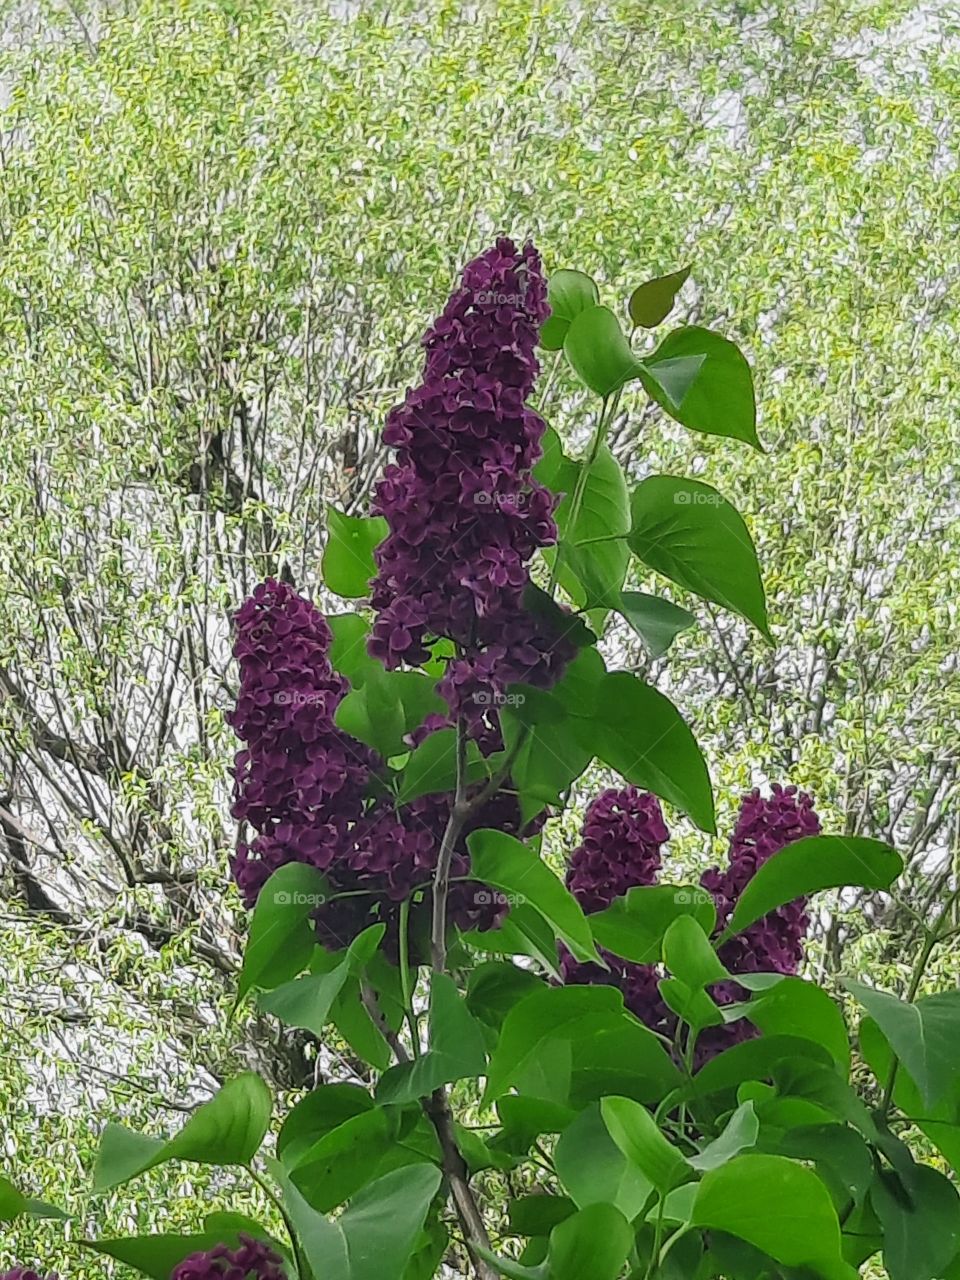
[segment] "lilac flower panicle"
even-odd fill
[[[727,869],[713,867],[702,874],[700,884],[712,895],[717,907],[716,937],[724,929],[744,889],[764,862],[789,844],[820,833],[821,825],[810,796],[793,786],[772,785],[770,797],[764,799],[757,788],[743,798],[730,847]],[[796,975],[803,959],[805,938],[810,924],[802,897],[781,906],[723,944],[718,956],[731,974],[769,972]],[[701,1061],[756,1034],[756,1030],[747,1019],[705,1030],[697,1045],[697,1057]],[[727,982],[710,989],[714,1000],[723,1007],[746,999],[749,994],[739,983]]]
[[[42,1276],[35,1270],[31,1268],[18,1266],[0,1275],[0,1280],[58,1280],[57,1274],[52,1273]]]
[[[234,654],[240,666],[240,688],[235,709],[227,718],[247,747],[235,757],[233,817],[250,824],[260,835],[249,845],[241,845],[233,861],[233,872],[247,905],[252,906],[269,875],[286,863],[297,861],[327,872],[341,851],[350,826],[360,815],[370,774],[377,762],[374,752],[333,725],[335,710],[349,688],[347,682],[332,669],[328,656],[332,635],[320,611],[286,584],[270,579],[257,587],[236,613]]]
[[[423,796],[400,808],[387,798],[377,803],[356,830],[348,861],[355,888],[376,885],[391,903],[398,903],[432,881],[453,799],[449,792]],[[522,825],[516,797],[500,792],[489,799],[469,820],[456,845],[451,866],[452,882],[448,898],[448,916],[462,929],[487,930],[496,926],[506,913],[505,899],[482,884],[467,879],[471,867],[465,839],[476,829],[493,828],[519,836],[531,834],[537,824]]]
[[[731,841],[727,870],[712,867],[701,876],[701,885],[712,894],[717,908],[717,933],[725,927],[740,896],[761,865],[786,846],[798,840],[820,834],[821,826],[810,796],[794,787],[774,784],[769,798],[763,798],[756,789],[744,797]],[[809,924],[804,899],[798,899],[773,911],[724,945],[719,955],[732,972],[774,972],[795,975],[803,958],[803,943]]]
[[[289,1280],[281,1258],[264,1243],[241,1234],[239,1248],[231,1249],[225,1245],[219,1245],[208,1251],[194,1254],[177,1265],[172,1273],[170,1280]]]
[[[271,580],[259,585],[237,613],[234,652],[240,666],[240,688],[235,709],[227,718],[246,746],[235,758],[233,815],[259,833],[251,843],[240,845],[231,867],[247,906],[252,907],[269,875],[289,861],[309,864],[324,873],[333,892],[354,894],[319,907],[315,917],[321,942],[335,950],[345,946],[375,918],[374,907],[389,908],[432,880],[452,800],[445,794],[425,796],[400,809],[388,796],[369,805],[365,798],[372,774],[382,765],[375,752],[334,726],[333,714],[350,686],[330,665],[331,630],[315,606],[285,584]],[[484,888],[461,878],[450,891],[450,917],[464,928],[490,928],[501,919],[505,908]],[[519,834],[519,811],[514,799],[494,796],[475,819],[476,826],[496,825]],[[465,878],[470,870],[464,835],[455,853],[452,875]]]
[[[657,799],[632,787],[622,791],[606,790],[591,803],[586,812],[581,844],[571,858],[566,882],[586,912],[600,911],[633,886],[655,884],[661,865],[661,846],[669,837]],[[820,823],[809,796],[793,787],[774,785],[769,799],[756,790],[744,797],[732,839],[727,870],[714,867],[702,874],[701,883],[717,904],[716,938],[723,931],[746,885],[765,861],[791,842],[820,833]],[[809,922],[802,898],[782,906],[720,947],[719,957],[731,974],[759,972],[796,973],[803,958],[803,944]],[[678,1022],[661,997],[657,986],[662,974],[659,966],[636,964],[603,952],[608,972],[595,965],[579,964],[564,950],[561,960],[565,981],[615,985],[623,992],[626,1007],[650,1028],[672,1039]],[[698,1067],[721,1051],[757,1033],[750,1022],[742,1019],[703,1031],[697,1041],[696,1063]],[[710,995],[722,1007],[745,1000],[749,994],[735,981],[711,987]]]
[[[631,785],[623,790],[609,789],[599,794],[586,809],[580,845],[571,856],[567,876],[567,886],[587,913],[602,910],[633,887],[655,885],[661,865],[661,847],[670,836],[657,798]],[[602,950],[608,970],[594,964],[579,964],[565,948],[561,956],[561,970],[567,983],[614,985],[622,991],[626,1007],[647,1026],[663,1035],[672,1035],[676,1020],[659,993],[658,983],[663,974],[658,965],[634,963]]]
[[[630,786],[623,790],[607,789],[595,798],[586,810],[581,843],[571,856],[566,884],[586,912],[600,911],[632,887],[655,884],[661,865],[661,846],[670,838],[659,801],[651,794]]]
[[[439,691],[486,752],[500,747],[497,699],[511,683],[550,686],[575,651],[568,640],[550,634],[522,605],[530,579],[527,563],[536,550],[557,541],[552,512],[557,498],[531,478],[531,468],[540,456],[545,422],[525,404],[539,370],[535,350],[540,327],[549,313],[539,256],[531,244],[519,251],[510,240],[504,239],[465,267],[461,284],[423,340],[426,356],[422,380],[388,416],[383,439],[396,453],[376,488],[373,512],[385,516],[391,532],[375,553],[378,571],[371,588],[375,616],[369,650],[389,667],[423,664],[435,637],[456,641],[464,653],[449,663]]]
[[[439,637],[458,646],[438,687],[450,709],[449,716],[433,715],[409,736],[411,747],[459,717],[486,754],[502,746],[497,707],[508,686],[521,682],[548,687],[575,652],[571,640],[555,635],[523,605],[534,551],[556,541],[555,496],[533,480],[530,469],[540,456],[545,422],[525,404],[539,370],[535,352],[540,327],[549,313],[539,256],[530,244],[520,250],[503,238],[464,269],[461,283],[425,337],[423,379],[388,416],[383,438],[395,454],[377,487],[373,511],[386,517],[390,533],[377,550],[370,652],[388,668],[424,663]],[[428,795],[400,809],[388,795],[372,800],[371,776],[384,767],[374,753],[336,728],[333,716],[349,686],[329,665],[330,630],[316,608],[284,584],[270,580],[259,587],[236,615],[235,654],[240,665],[240,694],[230,722],[246,746],[235,761],[234,815],[257,833],[250,844],[241,844],[231,865],[245,902],[252,906],[269,875],[289,861],[306,863],[323,872],[334,894],[352,894],[326,903],[315,915],[321,941],[344,946],[362,927],[432,881],[452,799],[446,794]],[[463,838],[455,851],[449,914],[461,927],[490,928],[505,914],[502,897],[469,880],[469,858]],[[520,833],[516,801],[494,796],[474,822]]]

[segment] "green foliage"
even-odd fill
[[[405,754],[409,748],[405,735],[421,724],[428,714],[442,711],[446,707],[435,691],[435,683],[426,674],[409,671],[387,671],[378,663],[371,661],[359,688],[352,689],[336,708],[336,724],[347,733],[372,747],[386,759]]]
[[[599,301],[599,292],[594,281],[582,271],[561,269],[551,274],[548,286],[548,300],[551,312],[541,331],[540,344],[545,350],[551,351],[563,348],[571,324],[581,312],[596,306]]]
[[[254,985],[269,990],[296,976],[306,965],[314,949],[314,937],[309,917],[319,903],[325,900],[328,890],[325,878],[313,868],[300,863],[288,863],[273,873],[260,895],[253,915],[237,992],[238,1002]]]
[[[585,960],[598,959],[589,925],[579,904],[535,851],[504,832],[482,829],[468,837],[472,873],[480,879],[507,894],[515,904],[530,906],[541,916],[556,938],[563,941],[578,958]]]
[[[630,782],[661,796],[686,812],[703,830],[714,830],[714,812],[712,790],[706,764],[688,726],[671,702],[652,687],[629,673],[616,672],[607,675],[598,686],[591,719],[582,728],[580,740],[595,744],[596,755]]]
[[[629,297],[628,309],[631,320],[637,325],[649,328],[656,327],[668,316],[674,307],[676,296],[690,275],[692,267],[688,266],[676,272],[652,279],[638,286]]]
[[[643,562],[686,589],[733,610],[752,622],[762,633],[768,634],[765,598],[755,549],[744,521],[735,508],[707,484],[671,476],[655,476],[646,480],[634,491],[629,546]]]
[[[632,645],[622,617],[657,659],[672,645],[675,701],[690,711],[697,737],[644,673],[590,671],[505,716],[525,818],[562,799],[594,758],[715,829],[709,757],[719,798],[786,761],[851,825],[825,843],[771,861],[741,901],[731,932],[796,896],[844,886],[869,895],[891,888],[901,862],[880,840],[905,833],[906,894],[923,882],[955,785],[956,695],[944,585],[956,571],[956,529],[940,481],[952,459],[955,243],[942,214],[955,192],[943,109],[956,80],[948,44],[901,60],[897,6],[690,15],[620,5],[572,32],[565,7],[500,6],[467,22],[441,4],[421,18],[409,6],[355,14],[153,1],[105,12],[92,31],[50,14],[50,37],[8,54],[0,275],[5,455],[0,560],[11,602],[0,638],[3,752],[29,839],[3,831],[15,888],[35,913],[37,884],[69,882],[62,919],[40,936],[15,918],[3,952],[13,989],[1,1081],[30,1189],[74,1208],[91,1140],[72,1103],[34,1116],[24,1061],[87,1093],[94,1074],[49,1048],[70,1022],[18,1003],[45,966],[75,957],[85,975],[53,974],[68,1013],[89,1019],[87,986],[109,1012],[96,1020],[131,1046],[109,1087],[134,1125],[157,1129],[152,1103],[168,1084],[155,1047],[173,1037],[171,1096],[195,1098],[200,1061],[232,1077],[249,1052],[274,1057],[249,1023],[232,1040],[218,1027],[234,928],[224,905],[223,656],[211,638],[254,579],[287,570],[360,601],[383,526],[360,517],[376,451],[369,432],[410,374],[409,349],[463,249],[489,226],[537,225],[550,254],[591,271],[552,273],[547,403],[585,417],[592,444],[574,459],[553,445],[564,546],[543,572],[614,646]],[[308,916],[324,881],[290,868],[260,896],[236,989],[324,1034],[363,1082],[351,1095],[310,1092],[284,1123],[276,1191],[313,1270],[340,1277],[433,1275],[447,1240],[434,1200],[445,1163],[420,1093],[488,1070],[486,1107],[469,1081],[452,1095],[525,1185],[561,1192],[541,1217],[515,1215],[527,1259],[502,1261],[503,1273],[593,1280],[694,1274],[847,1276],[879,1248],[893,1280],[952,1273],[959,1244],[954,1184],[889,1132],[913,1119],[953,1167],[960,1121],[950,1068],[955,1026],[951,994],[896,996],[857,986],[875,1082],[851,1055],[840,1008],[821,988],[792,979],[751,991],[738,1011],[764,1034],[696,1070],[625,1013],[615,991],[548,988],[558,937],[583,959],[598,945],[638,961],[665,960],[675,1007],[710,998],[712,909],[683,888],[637,892],[586,921],[538,851],[476,834],[486,882],[525,901],[493,935],[461,938],[458,978],[482,944],[533,962],[463,1002],[447,976],[433,977],[423,1046],[418,1007],[406,1007],[409,1070],[390,1064],[396,1009],[375,1023],[360,1000],[361,977],[389,1004],[363,954],[318,958]],[[351,731],[397,758],[428,708],[426,676],[398,685],[364,657],[365,619],[341,614],[333,658],[355,687],[344,713]],[[184,1202],[164,1165],[141,1202],[101,1201],[146,1237],[97,1248],[159,1277],[198,1242],[232,1237],[227,1218],[198,1238],[196,1202],[210,1187],[201,1169]],[[252,1160],[267,1124],[261,1097],[220,1122],[210,1102],[169,1146],[108,1128],[100,1154],[110,1182],[168,1158]],[[893,914],[861,916],[847,893],[830,921],[890,988],[901,985],[906,947],[882,952]],[[386,778],[402,802],[451,785],[454,742],[439,735]],[[649,593],[648,569],[784,641],[775,661],[733,618],[694,631],[688,611]],[[629,1153],[678,1151],[690,1185],[634,1164],[605,1126],[610,1101],[636,1124]],[[651,354],[614,312],[638,278],[695,257],[697,265],[634,290],[628,314],[642,328],[684,312]],[[28,1217],[45,1209],[5,1180],[0,1201],[16,1244],[61,1237]],[[231,1178],[216,1190],[282,1235],[272,1204]],[[753,385],[735,336],[758,374],[766,458],[710,437],[756,442]],[[950,973],[948,916],[924,959]],[[505,1172],[494,1161],[474,1181],[496,1207]],[[591,88],[589,110],[567,89],[570,63]],[[128,1009],[131,988],[155,1001],[156,1017]],[[81,1036],[84,1059],[99,1065],[100,1042]],[[643,92],[624,97],[624,57]],[[323,556],[317,512],[331,499]]]
[[[439,974],[431,982],[429,1017],[429,1050],[408,1062],[398,1064],[385,1073],[378,1084],[377,1097],[381,1103],[404,1104],[431,1095],[444,1084],[484,1074],[486,1063],[484,1041],[480,1027],[467,1008],[454,983],[447,975]]]
[[[119,1126],[108,1125],[103,1134],[94,1179],[94,1190],[101,1191],[125,1183],[171,1159],[222,1165],[248,1165],[259,1150],[270,1123],[272,1100],[269,1090],[259,1076],[248,1073],[226,1083],[216,1096],[197,1110],[175,1137],[166,1142],[130,1132]]]
[[[799,840],[781,850],[760,867],[738,900],[727,928],[729,934],[740,932],[778,906],[800,897],[833,887],[861,886],[873,889],[889,889],[902,869],[902,862],[898,854],[881,842],[860,838],[820,836]]]
[[[381,517],[355,517],[339,512],[331,506],[327,512],[328,537],[322,558],[321,571],[325,585],[337,595],[349,598],[366,597],[369,593],[369,583],[376,573],[373,551],[386,536],[388,530],[386,521]]]
[[[385,925],[376,924],[365,930],[351,941],[341,962],[327,971],[296,978],[279,986],[260,997],[259,1005],[289,1026],[303,1028],[322,1038],[334,1004],[351,978],[357,978],[373,956],[385,933]]]
[[[739,439],[760,447],[756,427],[756,407],[752,375],[747,361],[736,345],[720,335],[696,326],[690,326],[672,332],[650,357],[643,360],[639,373],[645,389],[676,420],[696,431]]]
[[[428,1164],[419,1164],[407,1169],[396,1170],[373,1181],[352,1199],[343,1213],[332,1221],[315,1212],[278,1169],[278,1178],[285,1191],[291,1220],[301,1242],[303,1261],[313,1275],[330,1280],[400,1280],[415,1249],[431,1203],[440,1185],[440,1170]]]

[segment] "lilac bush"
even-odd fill
[[[852,1280],[881,1232],[896,1242],[888,1257],[891,1280],[937,1280],[960,1263],[960,1198],[930,1163],[919,1166],[892,1127],[899,1061],[876,1052],[883,1099],[872,1115],[853,1095],[841,1014],[811,982],[776,983],[777,1023],[791,1032],[692,1072],[754,1030],[747,1019],[716,1027],[717,1007],[747,999],[746,973],[796,974],[808,925],[804,894],[840,884],[889,889],[903,862],[877,840],[823,837],[810,798],[789,786],[744,798],[726,866],[705,871],[699,891],[659,884],[669,832],[657,797],[628,782],[642,778],[706,833],[716,831],[710,772],[692,733],[671,701],[636,672],[608,670],[593,630],[619,612],[658,656],[694,615],[627,585],[631,554],[640,586],[654,570],[688,592],[732,608],[770,639],[762,581],[748,528],[733,505],[701,481],[649,475],[631,492],[606,439],[631,381],[687,428],[758,444],[750,366],[729,340],[693,325],[670,332],[656,350],[627,333],[585,273],[563,270],[551,278],[549,328],[546,284],[536,250],[503,240],[474,260],[426,338],[422,380],[390,414],[383,440],[395,452],[375,492],[375,521],[343,516],[323,555],[326,587],[358,600],[370,585],[369,615],[340,615],[337,657],[356,687],[331,666],[332,630],[311,601],[283,582],[264,582],[236,614],[239,697],[230,721],[244,745],[235,762],[234,814],[249,830],[232,870],[254,918],[237,989],[286,1026],[324,1041],[330,1023],[351,1049],[351,1083],[318,1080],[286,1116],[272,1160],[260,1156],[275,1115],[270,1088],[251,1071],[229,1080],[171,1143],[143,1143],[113,1124],[103,1133],[96,1184],[114,1188],[169,1157],[246,1169],[282,1209],[290,1263],[253,1238],[193,1254],[162,1280],[320,1280],[329,1276],[408,1280],[453,1271],[480,1279],[596,1274],[599,1280],[788,1273]],[[546,425],[528,405],[538,371],[537,340],[595,396],[592,439],[581,459],[567,458],[556,433],[540,476],[569,491],[563,504],[533,476]],[[593,762],[624,779],[592,800],[563,885],[534,838]],[[635,289],[627,310],[640,330],[659,324],[689,273],[683,270]],[[613,1142],[646,1192],[624,1212],[618,1194],[599,1201]],[[850,984],[882,1035],[896,998]],[[144,1275],[158,1275],[150,1237],[125,1242]],[[918,991],[924,964],[953,919],[931,929],[909,996]],[[840,1152],[843,1176],[821,1179],[821,1157]],[[771,858],[803,837],[814,837],[800,857]],[[923,1057],[921,1085],[947,1093]],[[286,893],[288,883],[316,886],[313,897]],[[929,1200],[937,1217],[931,1226],[914,1209]],[[942,992],[930,1030],[947,1024]],[[735,908],[747,927],[725,937]],[[342,661],[344,636],[359,648]],[[714,913],[689,893],[712,896]]]

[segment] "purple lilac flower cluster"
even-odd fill
[[[400,808],[388,798],[378,801],[355,829],[353,842],[345,860],[348,870],[337,877],[337,887],[371,890],[387,907],[409,897],[413,890],[430,884],[437,864],[441,842],[450,814],[453,798],[448,792],[423,796]],[[520,814],[515,798],[502,792],[491,797],[469,820],[456,846],[451,864],[452,881],[448,897],[448,915],[460,928],[485,930],[495,927],[506,913],[506,899],[486,886],[466,879],[471,865],[465,839],[474,830],[489,827],[517,835],[531,833],[530,825],[520,832]],[[323,912],[318,918],[322,934],[325,922]]]
[[[581,843],[571,856],[566,884],[587,913],[602,910],[633,887],[655,885],[662,862],[661,848],[670,836],[657,798],[632,786],[622,790],[606,789],[589,804],[585,815]],[[659,994],[658,983],[663,973],[657,965],[631,962],[602,950],[608,971],[595,964],[578,964],[566,950],[560,959],[564,982],[614,985],[623,992],[626,1007],[655,1032],[672,1036],[677,1021]]]
[[[656,798],[632,788],[604,791],[587,808],[581,844],[572,854],[566,882],[586,912],[600,911],[632,887],[656,883],[661,864],[661,848],[669,834]],[[723,931],[743,890],[765,860],[792,842],[820,833],[820,823],[809,796],[795,788],[774,784],[770,798],[763,798],[757,789],[744,797],[731,843],[727,868],[712,867],[701,876],[701,884],[717,905],[716,937]],[[760,972],[796,973],[803,958],[803,944],[809,922],[802,898],[775,910],[722,945],[718,956],[732,974]],[[656,965],[640,965],[604,953],[609,973],[594,965],[578,964],[565,952],[561,964],[566,982],[615,984],[623,991],[626,1006],[651,1029],[672,1037],[677,1021],[661,998],[657,984],[662,973]],[[697,1044],[697,1065],[756,1033],[751,1023],[743,1019],[703,1031]],[[747,992],[732,981],[713,988],[710,993],[721,1007],[746,999]]]
[[[224,1245],[219,1245],[208,1251],[194,1254],[177,1265],[171,1276],[171,1280],[287,1280],[287,1273],[279,1256],[264,1243],[242,1235],[239,1247],[233,1250]]]
[[[757,788],[743,798],[730,846],[727,869],[712,867],[702,874],[700,884],[713,896],[717,909],[717,934],[725,927],[742,892],[762,864],[792,842],[821,833],[821,825],[811,797],[794,786],[772,785],[770,797],[764,798]],[[810,924],[802,897],[778,908],[723,944],[718,956],[731,974],[773,972],[788,975],[796,974],[803,959],[803,944]],[[756,1034],[754,1026],[745,1019],[705,1030],[698,1045],[698,1054],[710,1056]],[[722,1006],[746,999],[747,991],[737,983],[724,983],[710,990],[715,1001]]]
[[[247,905],[251,907],[269,876],[286,862],[304,862],[326,873],[342,853],[353,823],[359,818],[370,775],[377,762],[372,751],[334,726],[334,712],[349,688],[347,682],[332,669],[328,654],[333,635],[320,612],[285,583],[271,580],[259,585],[236,613],[234,653],[240,668],[240,686],[236,706],[227,719],[247,747],[235,756],[233,816],[260,833],[251,845],[241,844],[233,861],[233,872]]]
[[[375,618],[369,650],[388,667],[424,662],[435,639],[446,638],[458,646],[439,687],[450,708],[487,753],[501,746],[497,705],[508,686],[520,681],[547,687],[575,650],[524,607],[531,555],[557,539],[552,513],[556,498],[530,477],[546,424],[525,404],[539,369],[535,352],[540,326],[548,314],[545,281],[535,249],[502,239],[466,267],[461,283],[424,339],[426,358],[422,381],[389,416],[383,437],[396,453],[378,486],[374,509],[386,517],[391,533],[376,552],[378,572],[371,589]],[[399,810],[389,798],[369,800],[371,776],[383,766],[370,750],[335,727],[333,716],[348,686],[329,666],[330,631],[317,609],[284,584],[270,580],[238,612],[235,651],[241,669],[240,695],[230,722],[246,745],[236,758],[234,815],[257,832],[252,843],[240,845],[232,866],[246,903],[251,906],[271,873],[288,861],[306,862],[326,874],[335,892],[356,894],[318,912],[320,935],[341,943],[370,921],[371,908],[398,902],[433,876],[451,797],[431,795]],[[462,927],[490,927],[504,914],[496,895],[464,880],[470,866],[464,843],[454,858],[450,914]],[[500,795],[475,816],[475,825],[517,831],[517,804]],[[434,714],[413,736],[413,746],[449,721]]]
[[[586,912],[602,910],[632,887],[655,884],[661,865],[661,848],[670,836],[657,798],[630,785],[624,790],[606,789],[590,803],[585,815],[581,843],[571,856],[566,883]]]
[[[820,833],[821,825],[811,797],[793,786],[774,784],[769,798],[763,798],[757,788],[743,798],[730,847],[727,870],[712,867],[701,876],[701,885],[713,895],[717,908],[717,930],[725,926],[743,890],[762,864],[787,845]],[[809,925],[804,899],[798,899],[777,909],[725,944],[720,953],[722,961],[734,972],[775,972],[795,975],[803,958],[803,942]]]
[[[329,664],[330,629],[316,607],[285,584],[271,580],[259,586],[237,613],[234,652],[242,673],[237,703],[228,720],[246,746],[235,758],[233,815],[259,832],[251,844],[240,844],[231,867],[246,904],[252,907],[269,875],[288,862],[306,863],[325,873],[334,892],[358,895],[334,900],[317,910],[319,937],[333,947],[342,947],[378,917],[371,913],[381,908],[381,918],[416,887],[430,883],[452,799],[447,794],[427,795],[399,810],[389,797],[367,800],[371,777],[383,764],[371,749],[334,726],[334,714],[349,685]],[[450,915],[462,928],[491,928],[504,911],[494,894],[462,878],[451,888]],[[519,820],[516,802],[498,795],[474,816],[474,827],[493,825],[516,832]],[[465,877],[470,869],[465,844],[460,842],[452,867],[453,877]]]
[[[455,717],[462,716],[471,734],[488,753],[500,747],[497,701],[511,683],[551,685],[574,650],[564,638],[551,634],[524,608],[523,595],[530,582],[527,563],[536,550],[556,541],[555,496],[531,478],[530,469],[540,455],[545,422],[525,404],[539,370],[535,352],[540,326],[549,313],[539,255],[529,243],[521,252],[506,238],[467,265],[461,283],[424,339],[426,358],[422,380],[388,416],[383,439],[396,453],[377,486],[373,510],[386,518],[391,532],[375,553],[378,567],[371,598],[376,614],[369,651],[389,667],[423,664],[436,637],[454,640],[461,654],[450,662],[439,688]]]
[[[51,1274],[42,1278],[39,1273],[31,1268],[16,1267],[0,1275],[0,1280],[57,1280],[57,1275]]]

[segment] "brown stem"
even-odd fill
[[[443,834],[433,884],[432,947],[432,966],[435,972],[445,972],[446,963],[447,902],[449,894],[451,864],[455,850],[467,821],[503,784],[519,751],[524,744],[528,730],[524,728],[500,768],[472,798],[467,798],[466,739],[461,722],[458,726],[457,751],[457,777],[454,803]]]
[[[433,1124],[441,1147],[443,1168],[451,1190],[469,1256],[479,1280],[498,1280],[498,1273],[476,1250],[476,1244],[491,1250],[491,1243],[476,1200],[468,1182],[468,1171],[456,1140],[453,1119],[446,1090],[442,1086],[428,1099],[423,1099],[423,1108]]]
[[[468,1182],[468,1171],[457,1143],[453,1121],[445,1088],[441,1087],[429,1097],[422,1100],[423,1111],[433,1124],[441,1147],[443,1170],[449,1185],[469,1256],[479,1280],[498,1280],[497,1274],[476,1251],[474,1245],[479,1244],[490,1250],[491,1245],[478,1206]],[[390,1046],[398,1063],[407,1063],[411,1059],[398,1035],[389,1028],[375,992],[366,979],[361,979],[361,1001]]]
[[[404,1063],[409,1061],[409,1055],[398,1034],[390,1028],[386,1016],[381,1009],[375,992],[365,978],[360,982],[361,1000],[371,1019],[390,1047],[398,1063]]]
[[[456,786],[454,800],[442,838],[434,877],[431,938],[433,970],[437,973],[444,973],[446,966],[447,903],[449,894],[451,865],[454,853],[472,808],[467,798],[466,763],[466,738],[461,720],[457,728]]]
[[[498,1274],[476,1250],[478,1245],[490,1250],[491,1244],[477,1202],[469,1185],[467,1167],[457,1144],[453,1118],[446,1089],[441,1087],[422,1105],[435,1128],[442,1152],[443,1168],[451,1190],[469,1256],[478,1280],[498,1280]],[[467,775],[466,766],[467,742],[462,721],[457,726],[456,786],[453,805],[443,834],[434,878],[431,940],[433,973],[442,974],[446,968],[447,907],[452,859],[466,823],[477,804],[485,797],[486,789],[471,802],[467,797]]]

